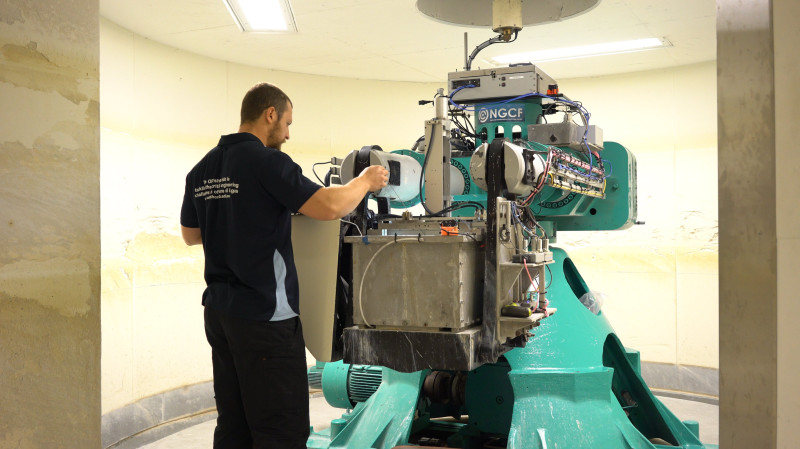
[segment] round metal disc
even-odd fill
[[[435,20],[457,25],[481,27],[492,27],[492,0],[417,0],[416,6],[419,11]],[[525,26],[561,21],[583,13],[592,9],[599,4],[600,0],[522,0],[522,21]]]

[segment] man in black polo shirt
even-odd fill
[[[377,191],[388,183],[388,171],[380,166],[371,166],[345,186],[322,187],[309,180],[289,156],[280,151],[282,143],[288,140],[293,106],[286,94],[272,84],[262,83],[251,88],[242,100],[240,133],[223,136],[217,145],[187,174],[180,226],[187,245],[203,244],[207,288],[203,294],[206,336],[212,348],[215,396],[218,413],[213,448],[305,448],[309,432],[308,399],[304,340],[299,316],[299,289],[291,242],[291,213],[295,211],[319,220],[338,219],[352,211],[369,191]]]

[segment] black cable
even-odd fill
[[[453,123],[455,123],[457,128],[466,136],[472,138],[476,138],[475,134],[471,131],[463,124],[458,120],[458,115],[452,114],[451,115]],[[470,124],[469,120],[464,117],[466,123]]]
[[[328,162],[324,162],[314,163],[312,166],[312,171],[320,183],[320,184],[325,185],[325,184],[322,180],[318,175],[315,170],[316,166],[319,165],[331,164],[331,162],[329,160]]]
[[[549,274],[548,279],[549,277],[549,281],[547,284],[545,288],[547,290],[549,289],[552,283],[553,278],[551,268],[550,270],[549,264],[548,264],[544,266],[546,267]]]
[[[474,208],[477,210],[484,210],[485,208],[482,204],[472,201],[467,201],[463,202],[460,202],[454,205],[449,206],[441,211],[427,215],[426,217],[435,217],[440,216],[445,213],[451,212],[469,207]]]
[[[473,137],[477,138],[477,132],[471,120],[465,118],[466,122],[469,126],[473,135]]]
[[[518,35],[518,31],[515,31],[514,38],[508,41],[504,41],[502,35],[495,36],[477,46],[470,55],[467,61],[466,69],[468,72],[471,68],[472,63],[477,54],[485,48],[493,44],[501,42],[506,43],[510,43],[516,40]]]

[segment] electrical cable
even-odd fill
[[[550,169],[551,163],[552,154],[554,147],[548,145],[547,157],[545,161],[545,166],[539,181],[531,193],[522,203],[523,207],[529,205],[533,198],[543,189],[549,169]]]
[[[450,212],[456,210],[466,207],[474,207],[477,209],[485,209],[484,206],[479,203],[468,201],[449,206],[437,212],[434,212],[429,209],[425,201],[425,197],[423,191],[423,186],[426,168],[429,160],[429,155],[431,150],[435,128],[432,125],[430,137],[427,142],[427,147],[424,158],[420,175],[419,188],[419,193],[420,201],[428,217],[432,217],[439,216],[444,213]]]
[[[477,210],[484,210],[485,208],[482,204],[472,201],[464,201],[447,207],[435,213],[431,213],[425,217],[435,217],[440,216],[445,213],[451,212],[469,207],[475,208],[477,212]]]
[[[366,277],[368,271],[371,265],[374,261],[377,256],[385,249],[391,245],[395,243],[406,241],[417,241],[417,238],[403,238],[390,241],[377,250],[367,264],[362,275],[360,285],[359,284],[358,300],[359,310],[362,320],[367,327],[374,327],[369,324],[365,317],[363,310],[363,304],[362,297],[364,281]]]
[[[613,166],[610,161],[611,160],[601,159],[602,164],[603,163],[607,163],[608,164],[610,169],[608,173],[605,177],[604,179],[609,177],[612,175],[613,171]]]
[[[327,162],[323,162],[315,163],[312,165],[312,171],[320,183],[321,184],[324,186],[325,184],[322,180],[318,175],[315,170],[316,166],[319,165],[331,164],[333,162],[328,161]]]
[[[475,107],[482,106],[482,107],[506,104],[521,99],[531,97],[545,98],[557,103],[562,103],[570,106],[580,114],[584,124],[584,132],[581,143],[588,153],[589,159],[589,168],[586,172],[591,176],[591,170],[594,164],[592,151],[588,144],[589,120],[591,116],[589,112],[580,102],[568,100],[564,98],[554,97],[536,92],[524,94],[513,98],[496,102],[486,103],[477,103],[470,106],[463,106],[454,102],[452,98],[454,94],[463,89],[477,87],[471,84],[462,86],[454,90],[449,94],[448,98],[451,105],[462,111],[475,111]]]
[[[542,231],[542,237],[547,239],[547,234],[544,228],[540,225],[536,219],[534,214],[530,207],[523,207],[523,213],[529,221],[531,223],[537,228]]]
[[[342,219],[339,220],[342,222],[347,223],[355,227],[358,232],[359,232],[359,236],[362,236],[363,238],[363,234],[357,224],[354,223],[350,221]]]
[[[524,268],[529,278],[531,284],[532,286],[534,282],[527,265],[526,259],[523,258],[523,262]],[[538,274],[537,272],[537,276],[538,278]]]
[[[512,216],[517,223],[527,232],[529,236],[533,236],[537,234],[528,228],[522,221],[519,216],[519,211],[516,204],[512,202],[511,204],[512,212]]]
[[[549,282],[546,284],[545,289],[547,290],[551,286],[553,278],[551,270],[548,263],[548,265],[545,265],[546,268],[549,274]]]
[[[477,46],[470,55],[467,61],[465,69],[468,71],[471,69],[472,62],[479,52],[485,48],[496,43],[510,43],[516,40],[518,35],[518,31],[515,31],[514,38],[507,41],[503,40],[503,36],[499,35],[489,39],[482,43]]]

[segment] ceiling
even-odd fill
[[[469,33],[469,50],[495,35],[489,28],[457,26],[434,20],[418,11],[413,0],[290,0],[299,32],[289,34],[241,33],[221,0],[100,0],[101,16],[135,33],[160,43],[204,56],[264,68],[303,73],[351,78],[427,82],[443,82],[448,78],[446,73],[464,68],[464,31]],[[596,76],[656,69],[716,60],[716,0],[602,0],[598,6],[585,13],[561,22],[525,27],[514,43],[493,45],[482,51],[473,62],[473,69],[494,67],[489,58],[495,55],[661,36],[672,43],[671,47],[648,51],[541,63],[541,67],[556,79]]]

